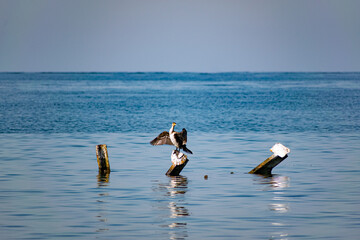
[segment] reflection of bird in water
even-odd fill
[[[163,145],[165,144],[169,145],[173,145],[177,148],[175,150],[182,149],[186,152],[192,154],[192,151],[190,150],[186,147],[187,139],[187,132],[185,128],[183,128],[181,132],[177,132],[173,130],[176,124],[177,123],[173,122],[169,132],[165,131],[161,133],[154,139],[149,143],[152,145]]]
[[[165,183],[157,183],[153,189],[156,193],[160,193],[159,198],[160,196],[160,201],[156,201],[156,204],[158,204],[158,208],[159,216],[164,224],[160,225],[162,227],[168,229],[169,239],[174,240],[187,239],[188,235],[187,228],[187,219],[191,214],[187,208],[187,204],[186,193],[188,189],[188,181],[187,177],[179,175],[180,176],[173,176],[169,177],[169,181]],[[165,213],[164,214],[164,210],[170,211]]]
[[[176,218],[180,217],[189,216],[190,215],[188,210],[184,205],[183,201],[179,201],[181,200],[179,199],[176,200],[175,196],[177,195],[180,197],[187,192],[187,187],[188,181],[186,177],[180,176],[172,176],[170,180],[168,187],[168,191],[169,195],[173,198],[174,201],[170,201],[168,205],[169,208],[171,212],[171,218]],[[185,224],[180,223],[176,223],[176,227],[178,227]]]
[[[177,194],[185,194],[187,190],[187,187],[188,181],[186,177],[180,175],[178,176],[173,176],[170,178],[169,187],[168,189],[171,196],[175,196]]]
[[[188,216],[190,215],[188,209],[186,207],[182,206],[175,202],[169,202],[169,204],[168,206],[171,212],[170,218],[176,218],[181,217]]]

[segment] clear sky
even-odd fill
[[[360,71],[360,0],[354,0],[167,0],[0,0],[0,71],[170,71],[211,72],[234,71]]]

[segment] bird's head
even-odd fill
[[[174,122],[173,121],[172,126],[175,126],[177,124]]]

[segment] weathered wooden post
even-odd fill
[[[178,176],[182,170],[186,165],[189,160],[188,160],[186,155],[176,150],[173,150],[171,157],[172,165],[166,173],[166,175],[171,176]]]
[[[110,166],[108,157],[107,146],[106,144],[101,144],[103,145],[97,145],[96,147],[97,163],[98,161],[99,172],[100,174],[105,175],[110,173]]]
[[[288,157],[288,153],[290,153],[290,149],[279,143],[277,143],[270,149],[274,154],[268,158],[256,167],[249,172],[251,174],[259,174],[269,176],[271,176],[271,172],[274,167],[275,167],[285,159]]]

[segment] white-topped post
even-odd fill
[[[270,150],[274,154],[268,158],[256,167],[249,172],[251,174],[259,174],[269,176],[271,176],[271,172],[274,167],[275,167],[285,159],[287,158],[289,153],[290,153],[290,149],[286,147],[280,143],[276,143]]]
[[[171,155],[171,159],[172,165],[166,173],[166,175],[171,176],[178,176],[189,160],[187,159],[187,155],[184,154],[176,150],[173,150]]]

